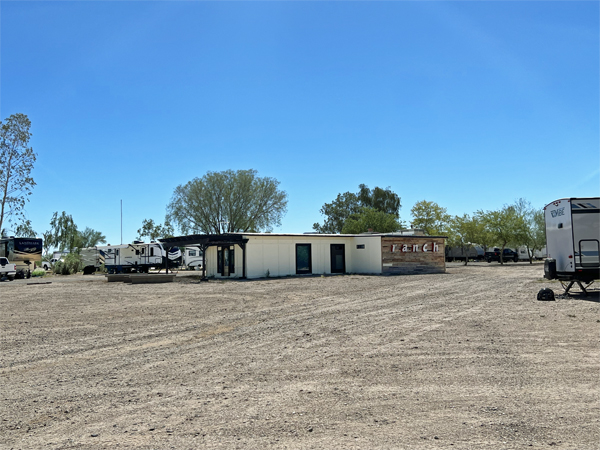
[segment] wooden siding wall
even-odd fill
[[[433,273],[444,273],[446,268],[445,263],[445,239],[440,237],[414,236],[404,236],[400,237],[382,237],[382,274],[410,274]],[[407,252],[400,251],[405,244],[408,250]],[[418,245],[418,250],[413,252],[413,245]],[[427,251],[422,252],[424,244],[427,244]],[[396,247],[395,251],[391,251],[394,244]],[[435,243],[438,247],[433,251]]]

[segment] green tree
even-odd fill
[[[64,210],[60,216],[57,211],[54,213],[50,222],[51,229],[49,232],[48,244],[60,251],[66,251],[71,252],[79,245],[79,233],[71,215],[67,215]]]
[[[491,235],[493,239],[501,248],[500,262],[503,264],[503,252],[508,244],[515,244],[519,241],[523,226],[523,221],[522,217],[517,211],[514,205],[505,205],[501,210],[493,211],[485,211],[479,210],[476,214],[477,218],[483,222],[486,228]]]
[[[19,237],[35,238],[38,234],[33,230],[30,219],[26,219],[21,222],[17,227],[15,231],[15,235]]]
[[[346,222],[351,218],[357,220],[360,214],[364,214],[363,208],[370,208],[391,215],[397,222],[399,218],[399,210],[401,207],[400,197],[388,187],[384,189],[377,187],[370,189],[364,184],[360,184],[358,193],[347,192],[338,194],[335,200],[330,203],[326,203],[321,207],[320,212],[325,218],[323,225],[316,223],[313,224],[313,229],[319,233],[332,234],[342,233]]]
[[[394,215],[371,207],[361,207],[358,213],[353,215],[346,220],[342,229],[342,234],[357,234],[369,231],[370,229],[375,232],[384,233],[399,231],[402,227],[401,223],[397,219]]]
[[[164,238],[173,237],[174,233],[173,227],[167,219],[164,224],[164,225],[156,223],[151,219],[144,219],[142,223],[142,227],[137,230],[137,239],[142,240],[146,237],[151,241],[155,241],[158,239]]]
[[[106,236],[99,231],[94,230],[88,227],[86,227],[83,231],[79,232],[79,236],[77,244],[77,248],[84,248],[97,246],[99,244],[106,244]]]
[[[545,223],[543,211],[532,207],[530,202],[520,197],[513,205],[516,213],[520,219],[520,227],[516,233],[516,245],[526,247],[530,264],[533,264],[533,257],[535,250],[541,250],[545,245]]]
[[[330,203],[326,203],[320,208],[320,213],[327,217],[322,225],[318,223],[313,223],[313,229],[319,233],[326,234],[338,234],[342,232],[344,225],[348,218],[359,213],[360,209],[360,203],[357,195],[350,192],[346,192],[337,195],[336,199]]]
[[[423,229],[427,235],[442,235],[447,233],[448,227],[451,217],[447,212],[447,209],[440,206],[437,203],[424,200],[416,203],[411,210],[411,214],[413,218],[412,223],[412,227],[418,229]]]
[[[31,176],[31,171],[36,160],[36,156],[32,148],[28,146],[31,135],[30,130],[31,122],[25,114],[13,114],[3,124],[0,120],[0,231],[7,222],[25,220],[24,208],[32,189],[36,184]]]
[[[224,232],[234,232],[271,231],[274,225],[279,226],[287,208],[287,193],[278,189],[279,183],[276,179],[268,177],[258,177],[256,170],[228,170],[221,172],[209,172],[201,178],[196,178],[184,185],[177,186],[170,202],[167,207],[167,217],[171,224],[177,225],[183,233],[203,233],[220,234]]]
[[[87,227],[83,231],[79,231],[71,215],[63,211],[60,216],[57,211],[53,215],[50,223],[51,229],[44,233],[44,246],[48,251],[51,247],[56,248],[60,251],[77,252],[82,248],[95,246],[101,243],[106,243],[106,237],[100,232]]]
[[[482,226],[478,220],[474,217],[465,214],[462,216],[455,216],[449,220],[448,245],[454,247],[461,247],[465,255],[468,255],[468,251],[479,242],[480,235]],[[465,257],[464,265],[468,265],[468,257]]]

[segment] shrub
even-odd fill
[[[75,253],[70,253],[65,256],[63,260],[55,262],[53,269],[56,274],[67,275],[74,274],[78,272],[82,269],[82,265],[81,256]]]
[[[33,271],[31,275],[33,277],[41,277],[45,276],[46,272],[44,269],[40,268],[38,268]]]

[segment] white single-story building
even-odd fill
[[[192,235],[161,239],[161,243],[166,247],[198,246],[203,253],[204,266],[203,271],[204,276],[219,278],[251,278],[350,273],[361,274],[394,274],[445,273],[445,236],[421,236],[396,233],[369,233],[354,235],[309,233],[305,234],[261,233],[232,233],[219,235]]]

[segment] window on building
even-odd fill
[[[296,244],[296,274],[308,274],[312,273],[311,244]]]
[[[359,244],[355,247],[358,249],[365,249],[365,244]]]

